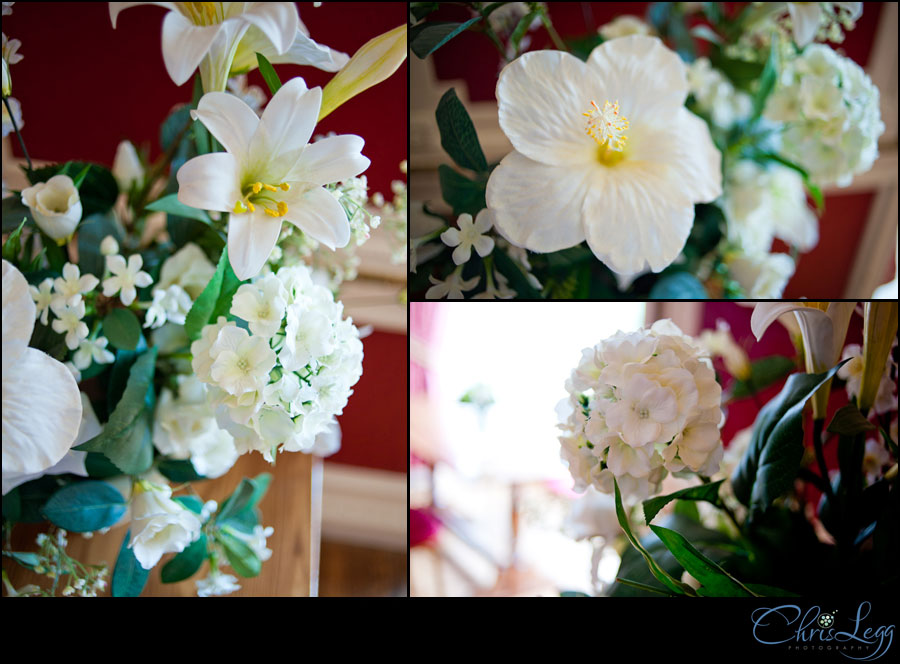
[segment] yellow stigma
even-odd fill
[[[273,217],[282,217],[287,214],[289,208],[286,202],[274,199],[269,192],[289,191],[291,186],[287,183],[271,184],[258,181],[244,186],[242,190],[243,197],[236,202],[233,211],[236,215],[248,212],[255,212],[256,208],[254,202],[262,207],[266,215]]]
[[[625,132],[629,126],[628,120],[623,116],[619,116],[619,106],[618,101],[612,104],[607,100],[602,111],[593,99],[590,103],[592,108],[583,114],[587,119],[585,130],[606,152],[612,151],[621,153],[624,149],[627,138]]]

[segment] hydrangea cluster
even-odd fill
[[[855,175],[869,170],[878,155],[877,141],[885,128],[879,109],[879,91],[860,66],[825,45],[811,44],[797,57],[787,63],[780,75],[777,87],[767,102],[765,113],[767,119],[788,124],[781,136],[781,154],[807,169],[813,182],[820,186],[832,185],[848,186]]]
[[[687,76],[690,92],[694,98],[697,110],[710,117],[716,126],[726,129],[748,118],[752,111],[752,98],[747,93],[737,90],[721,71],[712,67],[708,58],[700,57],[688,66]]]
[[[217,422],[231,433],[239,453],[257,450],[271,463],[278,450],[310,452],[317,435],[327,429],[335,416],[341,413],[362,371],[363,350],[358,331],[350,319],[342,319],[343,305],[335,300],[328,289],[313,282],[310,269],[302,265],[282,268],[240,287],[234,296],[230,313],[247,322],[248,330],[223,317],[203,328],[200,338],[192,344],[192,368],[202,382],[207,383],[210,401],[217,406]]]
[[[203,290],[215,272],[215,268],[198,244],[188,243],[162,264],[158,282],[152,291],[153,300],[146,314],[144,326],[157,329],[169,321],[182,326],[193,303]]]
[[[717,471],[723,455],[719,429],[724,417],[721,407],[721,391],[709,359],[695,342],[667,319],[656,322],[651,328],[629,333],[620,332],[592,348],[583,349],[581,361],[565,385],[570,397],[559,403],[561,455],[575,481],[575,489],[580,492],[591,486],[605,493],[613,493],[613,479],[617,481],[624,496],[639,500],[659,491],[662,481],[668,472],[692,471],[708,477]]]

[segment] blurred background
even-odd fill
[[[565,592],[595,593],[615,580],[621,543],[599,548],[585,536],[609,530],[610,499],[572,492],[573,480],[559,457],[556,404],[567,396],[564,384],[581,358],[581,351],[620,331],[629,332],[669,317],[687,334],[705,341],[713,331],[727,331],[748,362],[775,355],[796,359],[797,353],[787,327],[775,323],[758,342],[750,331],[751,306],[725,302],[575,303],[410,303],[410,589],[412,596],[555,596]],[[780,374],[753,397],[727,398],[723,406],[727,419],[721,432],[725,450],[739,434],[752,425],[759,407],[777,394],[794,365],[786,359]],[[713,363],[726,396],[736,384],[720,356]],[[854,314],[845,344],[861,343],[862,317]],[[833,388],[830,409],[846,404],[845,390]],[[663,493],[682,487],[665,483]]]
[[[36,3],[14,2],[12,15],[3,17],[3,31],[7,38],[20,40],[23,59],[12,67],[12,96],[20,101],[24,123],[22,134],[31,157],[37,163],[53,163],[76,159],[111,166],[120,140],[128,139],[155,159],[160,155],[159,127],[174,105],[192,101],[193,79],[179,87],[171,81],[164,66],[161,47],[162,21],[168,10],[148,5],[122,11],[113,30],[107,3]],[[405,285],[405,263],[391,264],[388,239],[376,230],[360,251],[359,279],[345,284],[340,296],[357,326],[372,325],[372,333],[364,339],[364,372],[340,420],[343,436],[341,451],[325,460],[321,526],[323,535],[319,585],[320,595],[407,595],[406,528],[407,489],[406,308],[397,296]],[[389,202],[393,197],[391,181],[406,179],[399,166],[407,157],[407,65],[405,61],[391,77],[347,102],[318,124],[315,133],[357,134],[365,140],[364,154],[372,160],[367,175],[370,195],[379,191]],[[316,42],[351,55],[369,40],[406,22],[407,3],[297,3],[301,19]],[[14,190],[27,186],[18,165],[24,157],[13,134],[3,139],[3,173],[6,186]],[[301,75],[309,87],[325,85],[335,74],[313,68],[279,64],[274,66],[282,81]],[[258,86],[270,96],[258,69],[249,74],[248,84]]]
[[[880,91],[881,116],[886,128],[879,140],[879,157],[870,171],[855,178],[849,187],[825,189],[825,213],[820,219],[820,241],[814,249],[800,256],[795,273],[784,290],[783,298],[870,297],[877,286],[895,279],[898,206],[897,169],[897,90],[898,74],[897,3],[863,3],[863,11],[853,30],[847,32],[844,43],[831,45],[862,66]],[[441,147],[434,113],[443,92],[453,87],[472,118],[488,163],[498,162],[513,149],[498,125],[495,86],[503,61],[488,37],[467,30],[423,60],[411,55],[410,140],[411,237],[419,237],[432,228],[433,218],[415,212],[426,202],[430,209],[442,213],[450,211],[442,199],[436,167],[451,161]],[[567,42],[595,33],[599,27],[624,14],[646,18],[650,2],[595,3],[583,2],[551,2],[547,7],[555,29]],[[447,2],[428,19],[438,21],[466,21],[471,15],[467,8]],[[539,27],[526,33],[530,51],[554,47],[546,29]],[[735,14],[745,3],[722,2],[729,15]],[[788,253],[788,246],[776,239],[772,251]]]

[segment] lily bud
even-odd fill
[[[133,184],[138,184],[142,182],[144,177],[144,170],[134,146],[130,141],[124,140],[119,143],[116,153],[112,169],[112,173],[119,186],[120,190],[127,192]]]

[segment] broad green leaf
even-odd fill
[[[460,167],[465,168],[478,172],[484,172],[488,170],[488,164],[479,142],[475,128],[467,111],[455,93],[455,89],[451,88],[442,97],[437,107],[435,114],[441,137],[441,145],[446,152]]]
[[[8,233],[16,229],[23,220],[32,220],[30,209],[22,203],[20,195],[14,192],[13,194],[2,199],[2,233]]]
[[[63,362],[68,352],[64,335],[59,334],[49,326],[45,326],[38,321],[36,321],[29,344],[30,347],[43,351],[55,359]]]
[[[249,479],[244,478],[233,493],[229,497],[222,506],[216,518],[217,522],[225,521],[229,518],[236,515],[249,506],[256,487]]]
[[[409,29],[408,37],[409,41],[409,46],[419,58],[423,59],[471,26],[482,20],[482,16],[477,16],[463,23],[453,22],[431,22],[421,23]]]
[[[128,544],[130,540],[130,529],[124,537],[114,569],[111,584],[111,592],[113,597],[138,597],[143,590],[149,575],[149,570],[145,570],[137,560]]]
[[[797,367],[791,358],[776,355],[759,359],[750,363],[750,377],[744,380],[736,379],[731,389],[731,399],[738,399],[751,396],[763,390],[787,375]]]
[[[486,207],[485,197],[486,181],[474,181],[464,176],[445,164],[441,164],[438,168],[439,177],[443,198],[453,209],[454,215],[469,213],[474,219],[480,210]]]
[[[175,583],[191,577],[200,569],[207,554],[207,537],[202,533],[198,539],[163,566],[160,576],[163,583]]]
[[[876,426],[868,420],[861,412],[858,407],[851,403],[844,406],[835,413],[827,428],[829,432],[841,435],[852,436],[869,431],[875,430]]]
[[[723,212],[719,207],[713,204],[696,204],[695,209],[695,217],[691,231],[684,248],[685,255],[691,258],[701,258],[716,248],[723,236],[723,230],[726,224]]]
[[[683,271],[676,271],[663,276],[652,287],[649,294],[650,299],[672,300],[677,299],[707,299],[708,295],[704,287],[693,274]]]
[[[3,516],[10,521],[24,523],[38,523],[47,521],[43,514],[43,507],[49,499],[64,483],[59,476],[47,475],[25,483],[3,496],[2,504]]]
[[[268,59],[262,54],[257,52],[256,54],[259,70],[269,89],[272,95],[275,95],[282,86],[280,79]]]
[[[169,194],[145,206],[145,210],[166,212],[168,214],[173,214],[177,216],[196,220],[208,224],[212,223],[206,211],[191,207],[180,202],[177,198],[177,194]]]
[[[112,310],[104,317],[102,325],[103,333],[111,345],[123,350],[135,350],[142,334],[140,323],[134,313],[128,309],[118,308]]]
[[[754,424],[753,434],[747,451],[732,476],[732,484],[735,495],[741,502],[751,508],[751,513],[762,511],[791,486],[799,468],[803,453],[803,409],[806,402],[821,385],[831,379],[844,362],[822,374],[809,374],[797,373],[789,376],[781,392],[761,409]]]
[[[195,302],[187,315],[184,327],[189,339],[193,341],[199,338],[203,327],[208,323],[220,294],[226,265],[229,261],[227,254],[227,248],[222,253],[215,273]]]
[[[102,481],[88,480],[67,485],[55,493],[46,503],[43,510],[48,520],[60,527],[73,532],[91,532],[114,525],[126,511],[127,503],[119,491],[114,487]]]
[[[31,552],[14,552],[2,550],[2,555],[12,559],[22,566],[28,569],[33,569],[41,562],[38,554]]]
[[[746,597],[755,595],[751,591],[711,560],[705,556],[678,532],[660,526],[650,525],[651,529],[661,540],[685,569],[689,573],[701,583],[702,589],[697,593],[707,596],[731,597],[736,596]]]
[[[202,500],[196,496],[192,495],[187,495],[183,496],[176,496],[173,500],[181,504],[192,512],[198,515],[202,514],[203,504],[204,504]]]
[[[662,508],[673,500],[706,501],[717,507],[721,505],[721,501],[719,497],[719,489],[724,479],[719,481],[687,488],[664,496],[659,496],[643,501],[643,508],[646,522],[648,526]]]
[[[105,266],[105,258],[100,252],[100,245],[105,236],[112,235],[121,246],[124,238],[124,231],[115,216],[111,214],[96,214],[84,218],[78,227],[78,251],[79,259],[78,263],[81,274],[90,273],[99,278],[103,277]]]
[[[77,188],[80,188],[92,166],[93,165],[89,163],[84,165],[80,171],[73,179],[74,186]]]
[[[157,469],[168,479],[177,483],[188,482],[206,478],[197,473],[193,465],[189,459],[171,459],[167,458],[160,461],[157,465]]]
[[[121,475],[121,470],[117,467],[103,454],[96,452],[87,452],[85,459],[85,468],[89,477],[96,479],[103,479],[115,476]]]
[[[238,575],[245,578],[257,576],[260,573],[262,564],[258,556],[247,543],[233,535],[229,534],[227,530],[220,531],[219,540],[224,550],[229,563]]]

